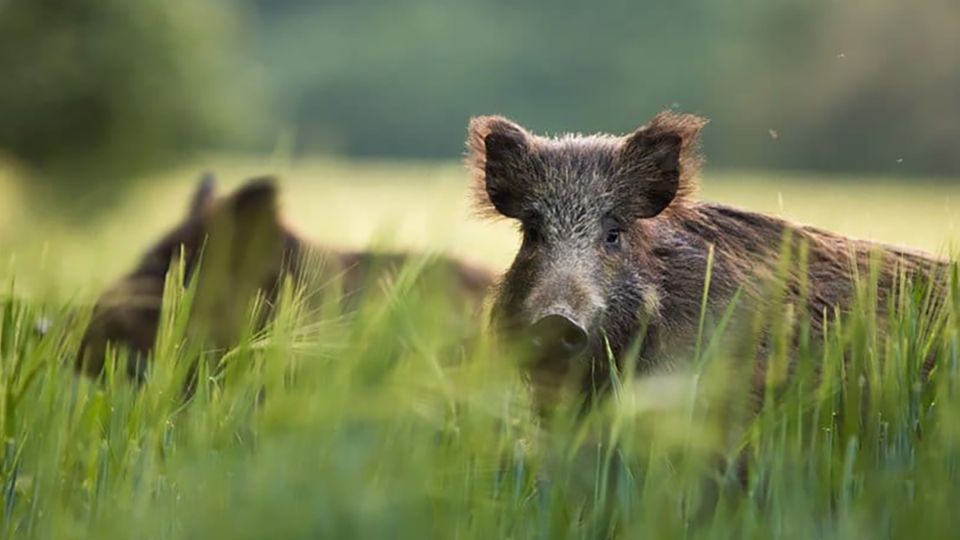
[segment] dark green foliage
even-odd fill
[[[542,133],[574,130],[624,133],[662,109],[672,107],[712,119],[705,142],[712,166],[937,174],[952,177],[960,168],[955,143],[960,137],[955,119],[960,112],[954,89],[960,86],[960,23],[953,0],[928,0],[921,9],[910,3],[874,2],[867,5],[829,1],[611,1],[600,3],[542,1],[514,2],[417,0],[402,2],[284,1],[253,0],[263,19],[260,50],[282,105],[281,122],[291,130],[300,151],[447,158],[460,154],[464,120],[470,115],[504,114]]]
[[[177,0],[57,0],[51,1],[13,0],[0,3],[0,118],[0,150],[23,163],[36,180],[62,188],[74,195],[174,162],[200,150],[243,139],[256,119],[257,81],[240,61],[243,55],[235,16],[220,2],[196,2]]]
[[[7,0],[0,4],[0,149],[21,161],[48,184],[88,189],[179,160],[200,149],[272,151],[278,145],[302,155],[314,153],[451,159],[460,154],[464,121],[471,115],[500,113],[513,117],[540,132],[582,130],[626,133],[661,109],[673,108],[712,119],[705,146],[713,166],[784,168],[955,176],[960,167],[956,150],[958,105],[960,30],[953,0],[930,0],[920,9],[906,3],[859,5],[826,1],[659,2],[618,0],[597,5],[571,2],[407,1],[215,0],[211,2],[144,0]]]

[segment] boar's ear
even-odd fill
[[[617,190],[627,195],[624,205],[628,213],[637,218],[649,218],[657,215],[677,199],[683,201],[696,191],[696,179],[702,160],[698,153],[699,134],[707,120],[693,115],[682,115],[663,111],[650,122],[623,139],[618,155],[618,181],[625,183]]]
[[[284,230],[280,220],[277,204],[277,189],[273,179],[264,177],[249,181],[228,196],[220,199],[211,210],[204,215],[203,222],[206,239],[201,266],[198,273],[191,322],[201,335],[205,334],[219,346],[235,342],[243,327],[248,313],[247,309],[260,290],[274,285],[280,276],[284,250]]]
[[[493,210],[507,217],[519,218],[521,214],[521,205],[523,197],[523,182],[530,174],[532,137],[521,127],[508,119],[498,116],[485,116],[471,119],[467,142],[468,152],[466,163],[473,176],[475,197],[477,205],[481,210]]]
[[[269,177],[264,177],[250,180],[224,199],[218,202],[205,219],[205,225],[208,244],[205,265],[208,265],[214,249],[229,258],[229,264],[236,265],[239,258],[264,256],[280,243],[281,228],[277,199],[277,190],[274,179]]]
[[[277,216],[277,190],[274,177],[260,177],[248,181],[234,192],[230,197],[230,205],[238,219],[261,217],[268,217],[272,218]]]
[[[199,217],[204,211],[210,207],[214,199],[216,180],[212,172],[206,172],[201,177],[190,203],[188,210],[188,219],[194,219]]]

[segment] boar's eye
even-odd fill
[[[605,245],[609,248],[616,248],[620,247],[622,234],[623,230],[620,224],[615,220],[611,218],[605,218],[603,221],[603,240]]]
[[[617,229],[611,229],[606,232],[605,242],[609,245],[614,246],[619,245],[620,241],[621,230]]]

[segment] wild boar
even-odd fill
[[[147,251],[134,270],[105,291],[97,301],[75,361],[78,371],[94,376],[102,372],[108,343],[118,350],[128,350],[130,360],[126,367],[130,377],[141,379],[146,371],[149,354],[156,341],[167,272],[181,263],[184,269],[184,285],[196,278],[196,291],[189,324],[191,333],[202,335],[213,347],[222,348],[235,343],[248,315],[248,305],[261,293],[268,308],[275,300],[283,279],[289,277],[296,282],[305,275],[324,280],[341,279],[345,309],[355,307],[378,277],[393,272],[419,254],[398,252],[342,251],[311,245],[282,223],[277,203],[277,189],[272,177],[250,180],[228,196],[216,198],[213,175],[206,175],[199,184],[184,220]],[[433,291],[450,299],[459,307],[477,314],[493,277],[488,270],[446,257],[436,257],[429,260],[418,279],[440,287],[441,278],[449,288]]]
[[[716,320],[739,297],[739,312],[748,313],[766,304],[765,285],[775,275],[785,237],[791,238],[796,252],[804,244],[808,252],[805,268],[791,270],[784,303],[806,311],[815,335],[823,331],[824,322],[836,313],[851,309],[859,276],[868,276],[872,254],[880,254],[879,286],[881,301],[894,292],[898,277],[941,279],[947,262],[929,254],[850,238],[763,214],[696,200],[697,177],[700,168],[699,135],[707,121],[697,116],[664,112],[627,136],[591,135],[536,136],[514,122],[499,116],[476,117],[469,122],[466,163],[472,174],[477,205],[485,213],[518,221],[523,240],[513,263],[497,287],[492,312],[495,332],[532,349],[529,374],[536,386],[548,389],[570,379],[587,390],[602,388],[609,377],[608,349],[619,368],[630,346],[638,350],[636,371],[639,375],[672,369],[692,358],[698,336],[708,265],[713,263],[705,311]],[[764,362],[759,361],[748,369],[758,384],[764,377]]]

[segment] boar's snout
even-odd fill
[[[531,345],[538,357],[562,361],[571,359],[577,356],[585,350],[588,344],[588,335],[583,326],[566,316],[558,314],[549,314],[538,319],[530,326],[528,333]]]

